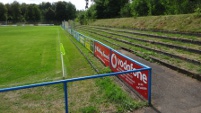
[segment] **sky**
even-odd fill
[[[63,1],[70,2],[75,5],[77,10],[84,10],[86,5],[86,4],[85,0],[0,0],[0,2],[5,3],[3,4],[9,3],[13,3],[11,2],[16,1],[20,3],[24,3],[28,4],[32,3],[39,4],[43,2],[50,2],[51,3],[59,1]],[[91,5],[91,1],[89,0],[89,7]]]

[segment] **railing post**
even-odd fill
[[[65,103],[65,113],[68,113],[68,97],[67,86],[67,82],[63,82],[64,90],[64,95],[65,99],[64,97],[65,101],[64,99]]]
[[[152,69],[150,67],[148,77],[149,84],[148,82],[148,105],[151,106],[151,87],[152,81],[151,83],[152,79]]]

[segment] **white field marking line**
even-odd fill
[[[62,75],[64,79],[65,77],[65,69],[64,66],[65,68],[64,63],[63,56],[61,50],[60,48],[60,52],[62,66]],[[60,42],[61,44],[60,39],[60,33],[58,29],[58,35],[59,45],[59,49],[60,47]]]

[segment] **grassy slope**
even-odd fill
[[[183,15],[177,15],[159,16],[154,16],[130,18],[125,18],[107,19],[100,19],[90,24],[91,25],[107,26],[112,27],[128,28],[147,29],[155,29],[171,31],[175,31],[190,32],[201,32],[201,18],[195,17],[194,14],[187,14]]]

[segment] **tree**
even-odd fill
[[[68,2],[68,3],[63,1],[63,2],[60,1],[56,3],[56,7],[55,11],[56,15],[56,19],[57,21],[61,21],[65,20],[74,19],[75,17],[76,9],[74,5],[72,3]]]
[[[85,11],[79,11],[78,20],[79,21],[81,25],[83,25],[87,23],[86,20]]]
[[[70,2],[69,1],[66,5],[67,10],[66,8],[67,12],[66,12],[68,16],[67,15],[68,19],[69,20],[75,19],[76,15],[76,10],[75,5],[74,5]]]
[[[41,2],[43,3],[39,4],[39,8],[41,12],[41,17],[43,21],[46,21],[46,17],[44,16],[48,16],[46,14],[49,9],[50,12],[49,8],[52,9],[53,9],[52,6],[53,5],[49,2]],[[48,18],[48,20],[49,20],[49,19]]]
[[[165,9],[165,14],[182,14],[193,13],[196,8],[201,7],[201,1],[199,0],[161,0],[162,4],[164,4],[166,11]]]
[[[165,9],[166,11],[165,6],[161,0],[149,0],[148,7],[149,5],[149,12],[148,10],[150,16],[151,15],[161,15],[165,14]]]
[[[11,9],[12,21],[15,23],[21,21],[22,15],[21,17],[21,12],[20,5],[17,1],[13,1],[15,2],[11,3],[11,5],[10,9],[11,7],[10,11]]]
[[[147,16],[148,14],[149,9],[148,5],[147,0],[133,0],[132,5],[131,3],[132,14],[135,16]]]
[[[30,4],[29,6],[28,4],[26,15],[26,20],[32,22],[36,22],[40,21],[41,17],[41,13],[38,6],[35,4]]]
[[[118,17],[120,16],[120,12],[121,8],[122,8],[126,5],[125,4],[129,3],[129,0],[94,0],[94,2],[96,6],[95,11],[96,9],[97,17],[98,18],[111,18]]]
[[[85,15],[87,19],[93,20],[97,18],[96,9],[95,11],[96,5],[92,5],[86,12]]]
[[[44,11],[52,7],[52,4],[49,2],[41,2],[43,3],[39,4],[39,9],[42,11]]]
[[[29,6],[25,3],[22,3],[20,7],[21,9],[21,14],[22,18],[21,16],[21,21],[25,22],[26,21],[25,17],[26,19],[25,15],[26,17],[27,6]]]
[[[121,7],[120,13],[120,16],[123,17],[131,17],[132,16],[131,11],[130,3],[128,3],[126,4],[125,5],[122,9]]]
[[[4,4],[0,3],[0,21],[6,21],[7,17],[7,16],[6,13],[7,15],[7,10]]]
[[[46,21],[50,22],[55,20],[55,11],[51,8],[49,7],[47,11],[44,13],[44,17]]]
[[[66,9],[66,4],[68,3],[64,2],[59,1],[59,2],[56,3],[56,8],[55,13],[56,11],[56,17],[57,21],[62,21],[67,19],[67,13],[66,15],[67,10]]]

